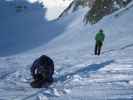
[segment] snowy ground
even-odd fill
[[[80,10],[59,21],[61,24],[68,23],[68,25],[63,33],[55,38],[46,45],[43,45],[37,48],[23,53],[5,57],[0,57],[0,100],[133,100],[133,42],[132,38],[133,36],[132,31],[133,23],[131,22],[133,19],[133,15],[132,13],[133,9],[131,8],[128,12],[117,18],[112,15],[105,18],[97,24],[93,26],[87,25],[86,27],[82,22],[83,16],[87,9]],[[48,89],[44,88],[40,89],[35,89],[31,88],[29,84],[31,80],[30,71],[30,67],[32,63],[37,57],[42,54],[46,54],[50,56],[55,62],[55,73],[54,77],[56,81],[55,83],[51,85]],[[106,34],[106,38],[102,52],[102,56],[95,56],[93,53],[94,45],[95,41],[93,40],[96,32],[100,28],[104,28]]]
[[[129,48],[127,53],[127,50],[121,51],[117,51],[109,52],[106,54],[101,55],[100,57],[96,57],[93,55],[87,54],[87,50],[78,52],[80,51],[70,54],[68,51],[69,54],[64,54],[64,53],[52,55],[56,63],[56,70],[55,75],[54,77],[59,80],[52,85],[51,85],[49,89],[32,89],[29,85],[30,80],[28,80],[32,77],[30,77],[29,69],[30,65],[25,64],[27,60],[25,59],[33,58],[35,57],[27,56],[9,57],[1,59],[1,71],[0,78],[1,78],[0,85],[0,99],[3,100],[65,100],[78,100],[89,100],[87,99],[94,100],[132,100],[133,98],[133,59],[132,50],[133,48]],[[86,51],[86,56],[81,54]],[[3,65],[4,68],[2,68]]]

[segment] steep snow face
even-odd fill
[[[38,40],[42,40],[40,41],[44,40],[39,37],[39,35],[43,36],[44,33],[43,32],[39,32],[39,28],[36,26],[45,25],[43,24],[48,22],[47,21],[44,16],[46,10],[42,8],[40,4],[39,3],[31,4],[27,2],[23,1],[19,2],[16,1],[12,2],[7,2],[3,0],[4,1],[0,1],[0,12],[1,10],[0,18],[0,36],[1,34],[0,41],[0,48],[1,48],[0,52],[0,56],[4,56],[9,55],[16,52],[28,50],[28,48],[33,48],[41,43],[37,42]],[[35,44],[32,44],[34,40]],[[38,31],[38,32],[36,31],[37,29]],[[33,30],[34,29],[36,30]]]
[[[64,31],[64,26],[56,25],[59,23],[53,22],[48,22],[48,21],[45,17],[46,9],[39,3],[31,3],[24,1],[17,1],[8,2],[3,0],[1,1],[0,2],[0,13],[1,11],[0,18],[0,40],[0,56],[7,56],[18,53],[26,51],[36,47],[42,44],[46,43],[51,40],[51,39],[57,35],[58,35]],[[58,29],[61,28],[61,30]],[[51,33],[50,31],[51,29]]]

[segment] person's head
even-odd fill
[[[42,55],[42,57],[41,55],[39,59],[41,64],[41,65],[45,65],[45,64],[47,60],[47,56],[46,55]]]
[[[103,30],[101,29],[100,28],[99,32],[103,33]]]

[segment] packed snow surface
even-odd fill
[[[84,25],[83,20],[84,16],[88,9],[84,8],[77,11],[57,21],[52,22],[48,22],[44,24],[40,24],[37,29],[33,26],[33,31],[29,31],[31,35],[36,29],[36,33],[45,32],[45,27],[49,28],[43,38],[49,38],[47,34],[53,33],[55,32],[56,34],[52,36],[48,42],[42,40],[45,43],[35,47],[35,46],[27,51],[24,50],[17,54],[15,54],[10,51],[6,53],[11,54],[7,56],[5,51],[0,51],[4,53],[5,57],[0,57],[0,100],[133,100],[133,38],[133,22],[132,24],[133,17],[133,8],[131,8],[120,16],[116,17],[115,15],[116,13],[106,17],[96,24],[92,26],[88,24],[89,25]],[[55,72],[54,77],[56,81],[48,88],[36,89],[31,88],[29,84],[30,84],[31,80],[30,69],[32,62],[42,54],[45,54],[49,56],[54,60],[55,64]],[[102,53],[99,57],[94,55],[94,51],[95,39],[94,41],[95,33],[102,28],[105,32],[106,38],[102,49]],[[15,15],[14,19],[15,18],[24,18],[25,14],[20,15]],[[7,40],[2,40],[1,45],[5,43]],[[52,26],[59,27],[53,31],[54,27]],[[36,43],[33,40],[31,44]],[[39,35],[41,39],[42,39],[42,35]],[[15,31],[18,31],[17,27]],[[16,46],[14,49],[18,49]],[[32,18],[37,17],[36,15]],[[23,36],[27,36],[23,34]],[[4,45],[8,46],[7,44]]]

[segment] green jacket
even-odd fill
[[[105,37],[104,33],[102,32],[98,32],[95,37],[95,39],[98,43],[98,41],[103,42]]]

